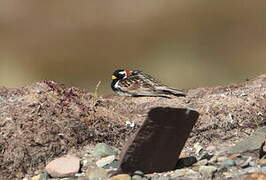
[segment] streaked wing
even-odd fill
[[[145,78],[140,78],[140,76],[137,76],[132,74],[132,75],[125,79],[120,81],[120,89],[123,91],[133,95],[134,96],[166,96],[164,95],[163,95],[154,89],[153,85],[147,82]]]
[[[131,77],[132,76],[133,76],[139,79],[143,79],[143,80],[146,84],[150,84],[152,87],[161,86],[166,86],[164,85],[159,81],[150,75],[143,72],[139,70],[133,70],[132,73]]]

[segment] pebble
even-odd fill
[[[218,162],[222,162],[228,159],[227,157],[223,156],[219,157],[217,159]]]
[[[176,165],[176,169],[180,169],[186,167],[188,167],[197,162],[197,158],[193,156],[189,156],[189,157],[179,159]]]
[[[206,159],[204,159],[199,161],[195,164],[200,166],[207,165],[208,164],[208,160]]]
[[[207,147],[206,150],[207,151],[213,152],[217,149],[216,146],[213,146],[211,145]]]
[[[185,176],[187,169],[178,169],[180,170],[176,170],[172,173],[174,174],[171,174],[170,179],[176,179],[174,178]]]
[[[110,155],[112,156],[108,156],[101,159],[96,162],[97,167],[103,167],[107,165],[112,163],[115,159],[115,155]]]
[[[200,173],[191,169],[187,168],[183,168],[185,169],[181,169],[173,171],[170,175],[169,179],[172,180],[180,179],[182,177],[200,177]]]
[[[34,176],[30,179],[33,180],[41,180],[41,178],[40,174],[35,176]]]
[[[266,154],[266,139],[265,139],[260,148],[259,154],[260,158],[264,157]]]
[[[75,174],[75,177],[81,177],[85,176],[85,173],[79,173]]]
[[[266,172],[260,172],[258,173],[254,173],[248,174],[247,177],[246,175],[244,180],[253,180],[251,179],[258,180],[265,180],[266,178]]]
[[[92,161],[88,159],[85,159],[81,161],[82,166],[86,166],[90,163],[92,162]]]
[[[262,159],[258,161],[257,164],[261,166],[266,166],[266,159]]]
[[[142,176],[138,175],[133,175],[131,180],[142,180]]]
[[[232,173],[228,172],[224,172],[222,173],[225,178],[231,178],[232,177]]]
[[[210,160],[214,155],[209,153],[205,151],[201,151],[198,157],[197,156],[198,161],[205,159]]]
[[[131,177],[127,174],[120,174],[115,176],[114,176],[109,179],[110,180],[131,180]]]
[[[197,142],[194,146],[195,152],[198,156],[203,149],[202,146],[198,143]]]
[[[94,156],[97,157],[102,157],[107,156],[116,155],[116,151],[112,148],[106,144],[104,143],[99,143],[95,146],[94,150],[90,153]]]
[[[38,175],[32,177],[31,180],[48,180],[49,178],[49,177],[48,173],[44,172],[45,173],[42,173]]]
[[[93,180],[100,179],[98,180],[103,179],[107,179],[108,177],[107,173],[103,168],[99,168],[95,167],[97,168],[91,168],[87,169],[86,174],[85,172],[85,177],[89,180]]]
[[[144,176],[144,173],[142,171],[138,170],[133,173],[135,175]]]
[[[191,176],[198,177],[199,176],[199,172],[192,170],[193,169],[188,169],[188,171],[186,173],[187,176]]]
[[[235,160],[237,158],[241,157],[241,154],[233,154],[229,156],[228,155],[228,159]]]
[[[199,172],[205,177],[212,177],[215,171],[216,172],[217,171],[217,167],[213,166],[200,166],[199,168]]]
[[[54,161],[49,162],[46,167],[45,170],[51,177],[65,177],[70,176],[75,174],[79,171],[80,167],[80,160],[78,157],[70,155],[62,157],[52,160]]]
[[[112,161],[111,163],[104,166],[102,167],[105,169],[109,169],[112,168],[110,169],[117,168],[115,169],[119,168],[120,164],[120,161],[116,160]]]
[[[170,177],[166,176],[156,176],[152,177],[152,180],[170,180]],[[142,180],[144,180],[143,177]],[[133,180],[133,179],[132,178],[132,180]]]
[[[222,164],[224,167],[229,167],[237,165],[235,164],[237,163],[233,160],[227,159],[223,161]]]
[[[132,178],[132,180],[142,180],[144,176],[144,173],[141,171],[138,170],[134,172]]]
[[[250,166],[250,163],[252,159],[252,157],[249,157],[245,162],[240,165],[241,168],[246,168]]]
[[[252,161],[251,162],[250,160],[249,165],[253,167],[257,165],[256,162]]]
[[[213,164],[217,163],[218,159],[217,161],[217,156],[213,156],[208,162],[209,164]]]

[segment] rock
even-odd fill
[[[85,175],[85,173],[78,173],[73,176],[77,177],[84,177]]]
[[[221,157],[217,157],[217,161],[219,162],[222,162],[228,159],[228,157],[224,156],[219,156]]]
[[[190,109],[164,108],[160,106],[149,111],[148,116],[141,127],[134,136],[123,149],[120,157],[122,157],[120,168],[123,172],[131,174],[136,170],[140,170],[146,173],[169,171],[174,169],[178,160],[177,156],[178,157],[185,144],[186,141],[200,113]]]
[[[252,173],[247,175],[242,179],[245,180],[265,180],[266,178],[266,172],[261,172],[257,173]]]
[[[197,158],[193,156],[189,156],[191,157],[180,158],[177,163],[175,169],[180,169],[186,167],[188,167],[192,165],[197,162]]]
[[[133,175],[131,179],[132,180],[142,180],[142,176],[138,175]]]
[[[262,144],[261,143],[259,154],[260,159],[261,158],[266,156],[266,138]]]
[[[211,145],[207,147],[206,150],[206,151],[210,152],[208,151],[213,152],[218,148],[216,146]]]
[[[200,176],[199,172],[195,171],[191,169],[188,169],[187,173],[186,171],[186,176],[190,176],[199,177]]]
[[[166,176],[158,176],[160,175],[152,177],[152,179],[150,180],[170,180],[170,177]],[[142,180],[144,180],[143,177]]]
[[[74,180],[89,180],[85,177],[77,177],[79,178],[75,178]],[[61,180],[63,180],[62,178]]]
[[[171,174],[170,179],[175,179],[179,177],[182,177],[186,175],[187,169],[178,169],[180,170],[176,170]]]
[[[138,170],[134,172],[132,178],[132,180],[142,180],[144,176],[144,173],[141,171]]]
[[[78,178],[74,177],[70,176],[72,177],[68,177],[60,179],[61,180],[78,180],[76,179]],[[58,180],[57,178],[56,180]]]
[[[98,143],[95,147],[93,151],[91,153],[93,156],[98,157],[102,157],[107,156],[116,155],[116,151],[106,144],[104,143]]]
[[[41,178],[40,174],[35,176],[34,176],[30,179],[33,180],[41,180]]]
[[[199,178],[201,176],[200,173],[191,169],[185,168],[186,169],[182,169],[173,171],[173,174],[172,172],[169,179],[173,180],[177,180],[181,179],[183,180],[184,177],[184,180],[187,179],[192,179],[188,177],[197,177]]]
[[[78,157],[69,155],[70,156],[66,156],[55,159],[49,163],[47,165],[45,169],[48,174],[52,177],[65,177],[70,176],[75,174],[79,171],[80,167],[80,160]]]
[[[210,160],[214,155],[207,152],[203,150],[201,151],[200,152],[198,156],[197,157],[198,162],[199,161],[205,159]]]
[[[233,174],[231,173],[233,172],[223,172],[222,175],[223,173],[224,179],[232,179]]]
[[[266,166],[266,159],[262,159],[258,161],[257,164],[261,166]]]
[[[104,166],[102,167],[105,169],[111,169],[109,168],[115,169],[119,168],[120,162],[121,161],[115,160],[111,162],[111,163]]]
[[[111,180],[131,180],[131,177],[127,174],[120,174],[115,176],[114,176],[109,179]]]
[[[245,162],[240,165],[241,168],[246,168],[250,166],[250,163],[252,159],[252,157],[249,157]]]
[[[217,171],[217,167],[213,166],[200,166],[199,168],[199,172],[205,177],[212,177],[215,171],[216,172]]]
[[[237,143],[235,146],[231,147],[225,151],[229,152],[227,153],[233,154],[247,152],[247,151],[250,152],[255,150],[259,150],[261,147],[263,142],[264,142],[266,134],[266,127],[264,127],[259,129],[250,136]]]
[[[41,179],[40,175],[35,175],[37,176],[34,176],[30,179],[33,180],[41,180]]]
[[[197,142],[194,146],[195,151],[196,155],[199,155],[202,150],[203,150],[202,146],[198,143]]]
[[[218,159],[217,161],[217,156],[213,156],[208,162],[209,164],[213,164],[217,163]]]
[[[250,161],[249,164],[249,166],[253,167],[257,166],[256,162],[252,161]]]
[[[85,177],[89,180],[106,180],[108,179],[108,175],[106,171],[102,168],[91,168],[87,169],[87,170],[85,174]]]
[[[49,178],[49,177],[48,173],[44,172],[45,173],[42,173],[38,175],[32,177],[31,180],[48,180]]]
[[[85,159],[81,161],[82,166],[89,166],[87,165],[93,162],[89,159]]]
[[[141,171],[138,170],[136,171],[132,174],[137,175],[138,175],[143,177],[144,175],[145,174]]]
[[[199,161],[195,164],[200,166],[207,165],[208,164],[208,160],[206,159],[204,159]]]
[[[241,157],[241,154],[232,154],[227,157],[227,158],[231,160],[234,160]]]
[[[98,167],[103,167],[111,163],[115,160],[115,155],[110,155],[112,156],[108,156],[97,161],[96,164]]]
[[[226,167],[236,166],[236,162],[234,160],[226,159],[228,160],[224,160],[222,163],[223,166]]]

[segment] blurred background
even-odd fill
[[[0,5],[0,86],[13,87],[20,87],[42,80],[52,80],[61,82],[69,86],[74,86],[94,92],[97,83],[101,81],[98,91],[100,94],[107,93],[112,93],[110,88],[111,74],[116,69],[122,68],[143,70],[171,86],[181,88],[188,88],[220,85],[243,81],[248,78],[252,78],[266,72],[266,1],[249,0],[229,1],[201,1],[197,0],[159,1],[126,1],[122,0],[108,1],[41,1],[1,0]]]

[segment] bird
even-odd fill
[[[181,89],[173,88],[166,86],[150,75],[139,70],[131,70],[118,69],[113,72],[112,77],[111,87],[113,91],[117,93],[117,94],[121,96],[142,97],[140,96],[149,97],[160,97],[171,98],[171,96],[186,96],[186,95]]]

